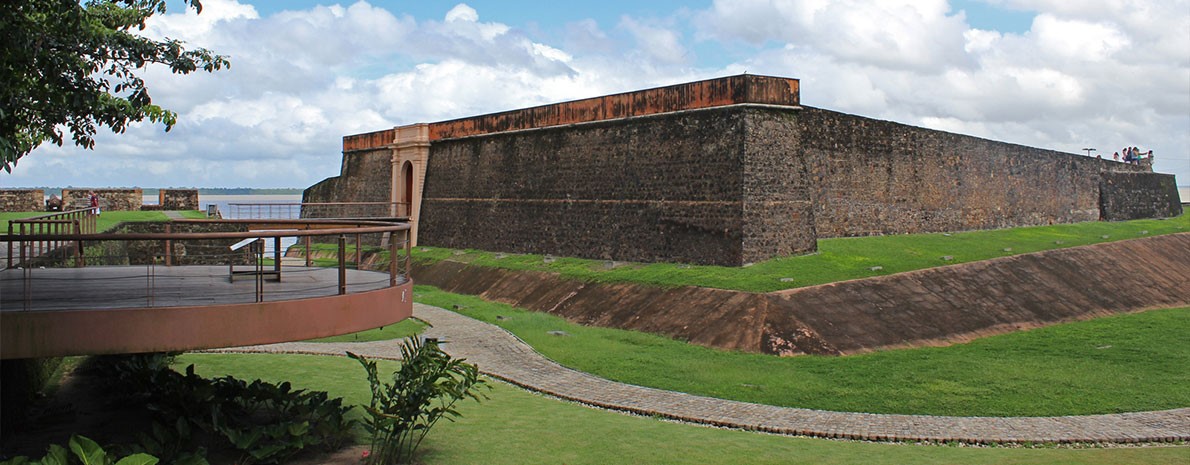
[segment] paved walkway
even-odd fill
[[[835,412],[771,406],[712,398],[618,383],[566,368],[544,357],[510,333],[498,327],[436,307],[415,304],[414,316],[432,325],[423,334],[445,341],[444,350],[455,357],[462,357],[475,364],[486,374],[528,389],[594,406],[646,415],[655,415],[695,423],[782,434],[883,441],[955,441],[974,443],[1168,442],[1190,440],[1190,408],[1152,412],[1062,417],[953,417]],[[399,340],[360,343],[289,343],[233,349],[228,351],[326,354],[341,355],[347,350],[374,358],[399,358]]]

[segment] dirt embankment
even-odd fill
[[[1169,235],[1057,250],[764,294],[694,287],[664,288],[644,285],[587,283],[549,273],[485,268],[448,260],[436,263],[418,263],[412,268],[415,282],[557,315],[581,324],[646,331],[712,347],[782,355],[811,354],[849,354],[896,347],[954,344],[993,334],[1113,314],[1190,305],[1190,233]]]

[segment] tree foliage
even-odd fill
[[[188,74],[200,69],[209,72],[231,66],[227,58],[202,48],[187,50],[183,42],[168,38],[158,41],[139,35],[150,16],[166,12],[166,0],[92,0],[82,4],[77,0],[23,0],[5,3],[0,9],[0,165],[9,173],[19,159],[47,141],[62,145],[68,131],[75,145],[92,149],[97,128],[105,126],[121,134],[131,122],[149,121],[163,124],[167,132],[176,122],[177,114],[153,103],[140,73],[150,64],[165,65],[175,74]],[[188,6],[201,13],[201,0],[182,0]]]

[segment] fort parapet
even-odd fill
[[[1153,173],[1145,167],[904,125],[800,105],[797,79],[742,75],[344,137],[342,174],[306,189],[306,202],[366,201],[408,203],[417,241],[424,245],[634,261],[664,261],[737,266],[774,257],[815,251],[816,238],[983,229],[1086,221],[1176,216],[1182,213],[1173,176]]]

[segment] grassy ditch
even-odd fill
[[[462,307],[459,312],[511,331],[546,356],[566,366],[620,382],[728,399],[782,406],[853,412],[974,416],[1056,416],[1156,410],[1190,406],[1190,371],[1176,368],[1190,366],[1190,347],[1184,336],[1190,332],[1190,308],[1160,310],[1097,319],[984,338],[949,347],[896,350],[842,357],[822,356],[780,357],[707,348],[646,333],[578,325],[548,314],[524,310],[474,297],[447,293],[428,286],[415,287],[415,301],[444,308]],[[548,332],[561,330],[569,336],[554,336]]]
[[[559,463],[575,465],[615,463],[684,464],[710,465],[725,464],[923,464],[1183,464],[1190,448],[1178,447],[1056,449],[1052,448],[979,448],[872,443],[796,438],[688,425],[592,409],[535,395],[497,382],[483,403],[465,402],[460,405],[461,418],[454,422],[442,422],[426,439],[417,462],[425,465]],[[345,404],[359,405],[368,403],[368,385],[358,364],[344,357],[261,354],[252,355],[188,354],[178,358],[178,367],[193,363],[200,374],[207,377],[230,375],[248,379],[262,378],[268,381],[292,380],[294,387],[328,391],[332,397],[344,396]],[[395,365],[381,360],[381,371],[391,371]]]
[[[506,254],[474,250],[457,250],[422,245],[414,249],[413,259],[429,261],[455,260],[485,267],[552,272],[567,277],[592,282],[627,282],[663,286],[695,286],[756,292],[766,292],[890,274],[1054,249],[1190,231],[1190,214],[1171,219],[1116,222],[1096,222],[982,231],[825,239],[819,240],[817,254],[772,259],[744,267],[703,266],[663,263],[610,263],[606,261],[563,257],[546,260],[542,255],[524,254]]]

